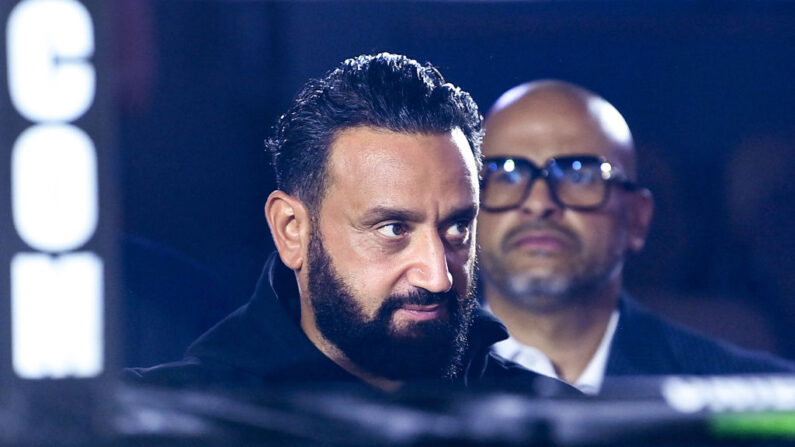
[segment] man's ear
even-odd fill
[[[309,240],[310,223],[308,211],[302,201],[281,190],[275,190],[269,196],[265,205],[265,216],[271,231],[272,237],[283,263],[288,267],[294,270],[300,269],[305,261],[305,255]]]
[[[653,214],[654,206],[654,201],[652,193],[647,188],[643,188],[633,193],[632,203],[633,205],[629,223],[630,227],[629,242],[628,246],[630,251],[636,253],[640,251],[644,246]]]

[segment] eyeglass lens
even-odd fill
[[[563,157],[549,160],[543,169],[538,168],[527,160],[514,158],[486,160],[483,177],[484,183],[482,194],[482,204],[485,209],[508,209],[518,206],[525,200],[534,181],[541,177],[545,177],[555,200],[564,206],[580,209],[598,207],[604,202],[607,192],[607,181],[610,171],[610,165],[594,157]]]

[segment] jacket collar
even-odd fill
[[[606,375],[641,375],[656,371],[660,371],[668,361],[661,351],[665,345],[664,340],[660,339],[660,332],[654,329],[655,322],[647,318],[648,313],[641,304],[634,300],[626,291],[622,291],[618,307],[621,316],[611,345],[609,357],[606,369]]]
[[[251,300],[205,333],[189,348],[186,355],[240,369],[275,382],[284,381],[349,381],[355,378],[322,354],[306,336],[300,327],[300,304],[294,273],[282,263],[275,253],[268,258]]]

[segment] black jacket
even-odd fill
[[[719,340],[708,337],[650,312],[625,294],[620,301],[620,319],[611,345],[605,376],[668,375],[697,375],[795,372],[795,364],[765,353],[749,351]]]
[[[320,352],[305,335],[298,324],[300,313],[298,293],[293,271],[284,266],[274,252],[268,261],[251,300],[205,333],[190,346],[182,360],[146,368],[131,368],[122,373],[125,379],[139,383],[180,388],[229,389],[249,390],[283,385],[325,382],[358,382],[358,378],[350,374]],[[470,334],[469,345],[465,358],[465,372],[460,382],[464,386],[514,383],[518,387],[539,390],[544,394],[569,393],[570,389],[561,382],[529,371],[490,352],[490,345],[509,336],[500,322],[478,308]]]

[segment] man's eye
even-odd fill
[[[490,183],[497,184],[514,184],[519,183],[522,178],[522,176],[519,172],[515,171],[507,172],[503,171],[493,175],[489,179]]]
[[[465,244],[469,241],[470,233],[470,222],[459,222],[455,223],[448,228],[446,232],[446,236],[448,240],[454,243],[461,244]]]
[[[597,176],[594,172],[589,170],[584,169],[576,171],[566,172],[562,180],[573,184],[580,185],[589,185],[594,183],[598,180],[601,180],[601,177]]]
[[[399,223],[391,223],[377,228],[378,232],[385,236],[393,238],[403,236],[407,231],[406,225]]]

